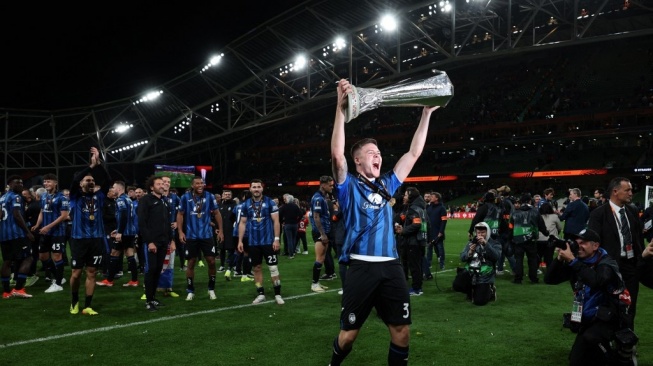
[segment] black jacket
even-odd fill
[[[611,314],[616,314],[617,296],[624,291],[625,286],[616,261],[608,255],[606,251],[601,248],[593,257],[584,259],[578,258],[569,264],[554,259],[548,268],[544,278],[546,284],[558,284],[568,280],[577,297],[583,301],[583,310],[582,323],[587,324],[594,320],[597,315],[600,320],[613,322],[616,331],[619,325],[617,317],[604,318],[596,309],[604,306],[612,310]],[[582,291],[584,296],[579,297],[577,291]]]
[[[40,202],[33,198],[28,204],[25,201],[24,220],[26,224],[30,228],[36,224],[39,215],[41,211]]]
[[[592,211],[588,224],[588,228],[597,232],[601,239],[601,248],[604,248],[612,258],[620,258],[621,248],[621,244],[620,233],[617,222],[613,213],[611,204],[607,202]],[[643,229],[639,219],[637,210],[632,206],[626,204],[626,214],[631,227],[632,241],[635,257],[639,261],[645,245],[643,235]]]
[[[103,214],[102,216],[105,230],[108,236],[108,234],[117,229],[116,214],[116,204],[115,199],[106,197],[104,201]]]
[[[519,209],[516,209],[511,216],[510,223],[513,229],[511,239],[514,243],[518,244],[526,242],[535,242],[539,237],[538,231],[548,237],[549,233],[543,220],[537,209],[528,204],[522,204]]]
[[[159,198],[150,192],[139,200],[138,211],[138,222],[141,241],[146,246],[150,243],[169,243],[172,239],[172,230],[170,224],[170,212],[167,201],[164,197]]]
[[[426,245],[428,233],[428,218],[426,212],[426,203],[422,196],[418,196],[409,204],[403,224],[402,235],[405,240],[405,244],[410,245]]]

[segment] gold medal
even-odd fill
[[[95,218],[93,214],[90,214],[89,216],[89,220],[93,221]]]
[[[202,213],[201,212],[197,214],[197,218],[200,219],[202,217]]]
[[[255,219],[258,221],[256,222],[261,222],[261,218],[259,217]]]

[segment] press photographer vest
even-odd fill
[[[490,229],[491,238],[498,239],[500,232],[501,223],[502,219],[502,210],[495,204],[490,203],[488,206],[488,210],[486,215],[483,221],[489,225]]]
[[[526,211],[519,209],[514,211],[512,216],[513,228],[513,243],[519,244],[536,240],[538,234],[537,217],[538,213],[536,210],[530,209]]]

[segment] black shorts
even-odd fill
[[[360,329],[369,315],[374,306],[380,318],[388,325],[411,325],[410,300],[407,284],[402,266],[399,260],[395,260],[383,262],[368,262],[357,260],[352,260],[349,266],[343,291],[342,308],[340,319],[342,330],[349,330]]]
[[[120,242],[118,242],[113,238],[111,238],[111,248],[112,250],[123,251],[126,249],[133,249],[135,246],[135,236],[127,236],[123,235]]]
[[[245,253],[249,253],[249,244],[248,237],[244,236],[242,240],[243,246],[243,252]],[[237,237],[234,237],[235,242],[236,240],[236,245],[238,244],[237,241],[238,240]]]
[[[10,240],[1,242],[0,244],[3,261],[14,261],[18,262],[32,256],[32,246],[30,241],[26,238],[18,238]]]
[[[278,263],[278,259],[277,252],[274,251],[272,245],[265,245],[249,246],[248,252],[250,260],[252,266],[256,266],[262,264],[264,258],[268,266],[277,265]]]
[[[191,239],[186,241],[185,248],[185,254],[186,258],[197,258],[200,250],[201,250],[204,257],[216,257],[216,246],[213,239],[209,238],[210,239]]]
[[[51,252],[56,253],[64,253],[65,249],[65,237],[61,236],[42,235],[40,238],[39,249],[39,253],[47,253]]]
[[[322,242],[320,239],[321,235],[320,235],[319,231],[312,231],[312,236],[314,243],[317,243],[319,241],[321,244]],[[334,239],[334,237],[331,232],[330,232],[326,234],[328,238],[329,242],[329,244],[333,243]]]
[[[86,266],[96,268],[102,264],[103,255],[108,252],[106,241],[104,238],[89,238],[79,239],[71,238],[71,269],[81,269]]]

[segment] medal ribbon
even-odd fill
[[[252,202],[251,208],[253,209],[255,217],[256,218],[257,218],[259,222],[261,217],[262,204],[262,200],[259,202],[260,204],[257,208],[256,203],[253,199]]]
[[[193,200],[195,204],[195,210],[199,217],[200,216],[201,216],[202,211],[203,201],[202,197],[199,197],[199,199],[195,199],[195,195],[193,195]]]
[[[370,188],[373,192],[378,194],[382,196],[386,201],[390,201],[392,198],[388,191],[387,191],[383,182],[384,181],[380,181],[381,186],[383,187],[380,187],[373,183],[368,180],[369,179],[363,178],[359,173],[358,178],[358,179]]]
[[[85,200],[86,208],[88,209],[89,215],[89,219],[93,219],[90,217],[94,217],[95,207],[94,196],[93,194],[90,198],[90,204],[87,196]]]

